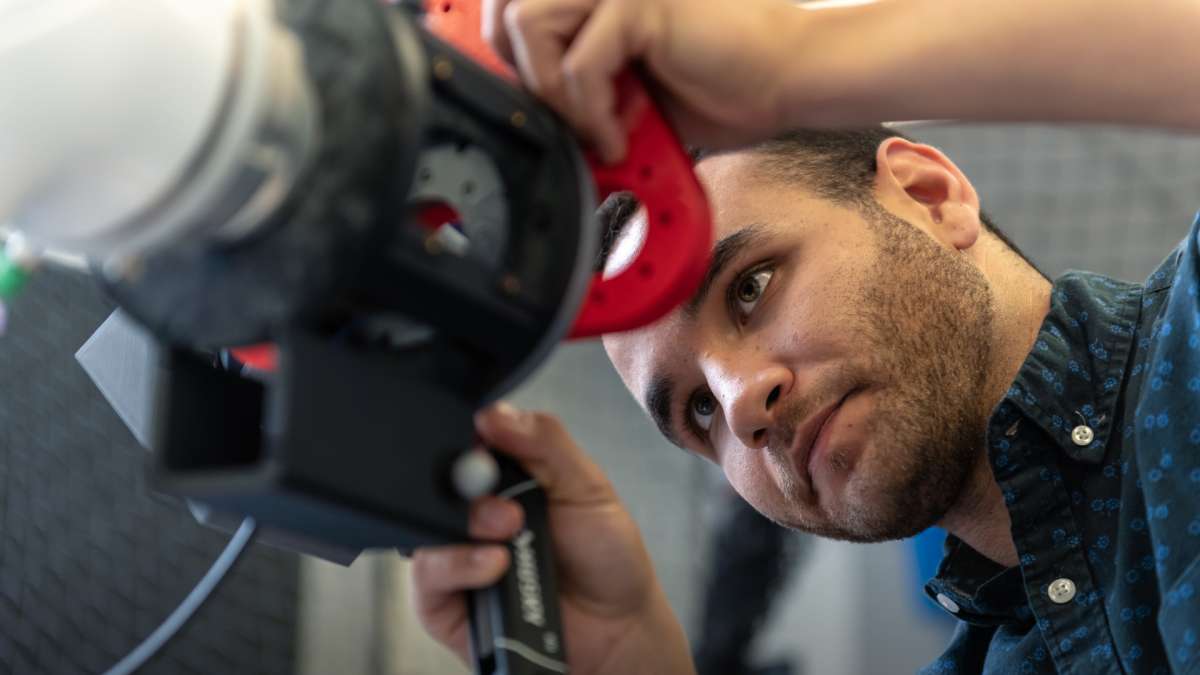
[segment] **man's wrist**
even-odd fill
[[[647,649],[659,654],[654,668],[646,669],[646,673],[659,673],[675,675],[692,675],[696,672],[687,638],[682,626],[665,596],[660,591],[657,603],[653,603],[646,615],[646,629],[644,633]]]
[[[877,88],[888,84],[878,71],[878,53],[888,46],[871,37],[882,20],[875,5],[821,7],[809,10],[805,5],[791,7],[788,16],[779,18],[785,40],[781,82],[781,128],[832,127],[830,128],[861,126],[879,121],[871,100],[886,95]]]
[[[631,617],[628,625],[621,638],[612,645],[608,655],[589,675],[696,675],[687,638],[682,627],[661,590],[656,588],[651,599],[637,616]]]

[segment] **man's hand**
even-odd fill
[[[615,161],[624,155],[626,132],[617,121],[612,80],[631,62],[640,62],[663,89],[660,101],[681,135],[688,141],[724,145],[740,144],[772,135],[784,122],[784,73],[795,53],[796,37],[789,29],[802,14],[786,0],[484,0],[484,34],[501,55],[516,65],[527,87],[553,106],[594,144],[604,160]]]
[[[624,156],[626,132],[617,119],[613,82],[619,71],[640,63],[657,88],[658,100],[685,142],[728,147],[759,141],[789,127],[853,128],[894,120],[1061,121],[1115,122],[1200,130],[1200,88],[1191,85],[1200,66],[1194,35],[1200,26],[1200,4],[1192,0],[1097,4],[1092,0],[978,0],[974,2],[830,0],[801,4],[785,0],[484,0],[483,32],[500,54],[515,64],[526,86],[556,109],[610,162]]]
[[[569,665],[573,673],[670,674],[693,672],[687,642],[657,580],[638,529],[600,469],[579,448],[556,419],[545,414],[522,412],[502,403],[476,417],[476,428],[486,443],[515,457],[547,492],[550,531],[554,540],[564,631]],[[414,556],[413,572],[417,615],[431,635],[466,661],[468,657],[468,614],[463,591],[488,587],[501,577],[511,561],[504,546],[479,544],[419,549]],[[517,534],[523,517],[520,507],[510,500],[486,496],[472,505],[469,526],[471,536],[483,540],[504,541]]]

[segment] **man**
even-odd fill
[[[690,3],[667,0],[526,0],[492,6],[489,29],[500,51],[514,59],[527,85],[561,111],[611,160],[624,153],[610,82],[634,58],[658,83],[668,112],[689,141],[732,150],[708,153],[695,167],[713,205],[718,241],[709,278],[695,299],[651,327],[604,339],[619,375],[669,439],[716,462],[745,500],[778,523],[856,542],[904,537],[937,523],[951,532],[948,554],[929,592],[962,622],[949,649],[928,672],[1186,673],[1200,666],[1200,301],[1200,257],[1196,228],[1143,286],[1080,273],[1050,283],[988,224],[970,180],[940,151],[876,128],[855,132],[779,132],[806,126],[866,126],[889,118],[1072,119],[1200,128],[1200,53],[1190,46],[1200,22],[1200,7],[1191,1],[1103,7],[1077,1],[952,3],[918,0],[803,10],[772,0]],[[634,525],[603,475],[553,418],[501,406],[478,417],[480,435],[526,464],[550,495],[572,669],[584,673],[692,673],[686,641],[657,583]],[[460,591],[490,584],[508,564],[503,547],[467,546],[421,551],[415,561],[419,613],[434,637],[465,654],[465,613]],[[481,539],[501,540],[516,531],[521,516],[514,504],[490,497],[473,505],[472,532]],[[609,205],[616,259],[638,222],[628,208]]]

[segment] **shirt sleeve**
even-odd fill
[[[1200,216],[1185,239],[1147,282],[1142,311],[1157,313],[1149,336],[1148,380],[1136,408],[1137,474],[1144,491],[1146,513],[1143,520],[1153,543],[1153,561],[1146,561],[1156,569],[1161,601],[1157,622],[1173,672],[1190,672],[1200,664],[1200,595],[1196,592],[1200,582],[1200,301],[1197,294],[1200,283]]]

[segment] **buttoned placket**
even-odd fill
[[[1056,464],[1060,460],[1071,461],[1060,453],[1054,441],[1036,424],[1022,422],[1022,413],[1013,402],[1001,403],[990,428],[993,434],[1003,434],[1008,441],[1008,455],[1019,453],[1020,461],[1007,462],[1000,466],[995,460],[994,444],[989,442],[993,469],[1002,493],[1020,493],[1020,500],[1009,505],[1013,526],[1012,530],[1031,611],[1045,643],[1060,673],[1120,675],[1121,671],[1115,661],[1103,666],[1081,657],[1094,649],[1114,649],[1101,595],[1087,564],[1081,534],[1071,511],[1069,495]],[[1026,512],[1022,504],[1049,505],[1034,512]],[[1072,440],[1078,437],[1073,429]]]

